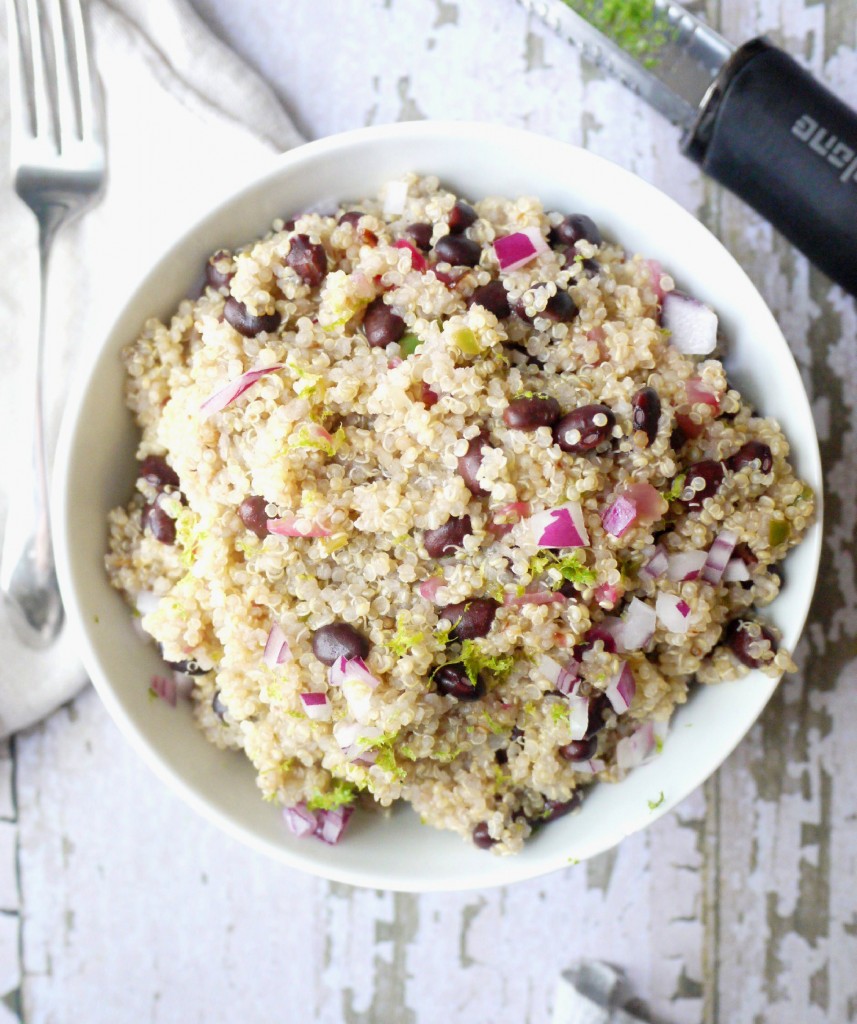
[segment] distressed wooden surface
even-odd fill
[[[857,1019],[857,842],[855,781],[857,717],[857,311],[847,300],[743,205],[705,180],[676,152],[677,134],[620,87],[602,78],[510,0],[320,0],[280,4],[264,0],[193,0],[206,19],[272,81],[303,131],[311,138],[368,123],[423,117],[476,117],[520,125],[587,146],[649,179],[699,216],[742,262],[778,317],[801,367],[816,415],[826,469],[828,522],[821,580],[810,623],[797,655],[801,671],[784,682],[761,720],[715,778],[672,813],[613,852],[539,881],[467,894],[401,895],[362,891],[318,881],[262,859],[215,831],[171,795],[129,750],[91,691],[0,751],[0,1008],[0,1022],[306,1022],[325,1024],[540,1022],[549,1020],[557,973],[582,955],[600,957],[622,966],[656,1024],[840,1024]],[[857,107],[857,11],[852,0],[713,0],[703,9],[733,41],[766,32],[798,56]]]

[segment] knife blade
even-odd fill
[[[852,294],[857,296],[857,115],[784,52],[762,37],[734,46],[674,0],[518,0],[526,8],[590,60],[614,75],[682,130],[681,151],[765,217],[826,274]]]

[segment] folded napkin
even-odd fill
[[[78,377],[134,285],[177,235],[215,200],[261,170],[272,155],[302,141],[272,90],[206,28],[185,0],[96,0],[88,6],[98,69],[104,86],[108,143],[109,180],[100,203],[62,231],[55,245],[49,288],[46,400],[49,412],[48,435],[54,439],[69,380]],[[15,423],[30,412],[17,404],[17,395],[29,393],[24,354],[35,342],[36,226],[34,217],[12,192],[6,153],[0,156],[0,214],[8,259],[0,289],[2,322],[15,328],[0,339],[0,439],[15,439]],[[0,606],[0,737],[32,724],[75,694],[86,682],[70,630],[47,652],[34,652],[17,641]],[[0,138],[9,139],[7,45],[2,39],[0,55]],[[5,521],[7,492],[16,482],[0,474],[0,534]],[[6,441],[5,464],[14,441]]]
[[[560,975],[557,986],[552,1019],[552,1024],[644,1024],[645,1018],[630,1013],[626,1008],[630,1000],[624,974],[604,962],[584,960]]]

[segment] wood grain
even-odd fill
[[[621,965],[656,1024],[844,1024],[857,1018],[857,904],[855,899],[857,735],[857,311],[750,210],[703,178],[677,151],[677,133],[615,83],[604,79],[511,1],[323,0],[283,7],[260,0],[194,0],[211,24],[272,81],[305,134],[315,137],[363,124],[422,117],[482,118],[522,126],[588,146],[653,182],[700,217],[738,257],[780,320],[810,392],[823,449],[829,517],[820,587],[797,657],[802,671],[784,682],[760,721],[714,779],[670,814],[608,854],[541,880],[498,890],[416,896],[357,890],[316,880],[261,859],[218,833],[178,802],[131,753],[91,692],[14,742],[14,758],[0,749],[0,988],[0,1022],[253,1021],[383,1024],[548,1021],[557,974],[582,955]],[[857,107],[857,10],[851,0],[756,0],[740,3],[695,4],[733,41],[766,31]]]

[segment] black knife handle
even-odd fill
[[[738,49],[724,67],[710,93],[703,102],[697,122],[682,142],[683,151],[710,175],[756,209],[815,264],[850,293],[857,296],[857,114],[812,78],[795,60],[763,39],[753,40]]]

